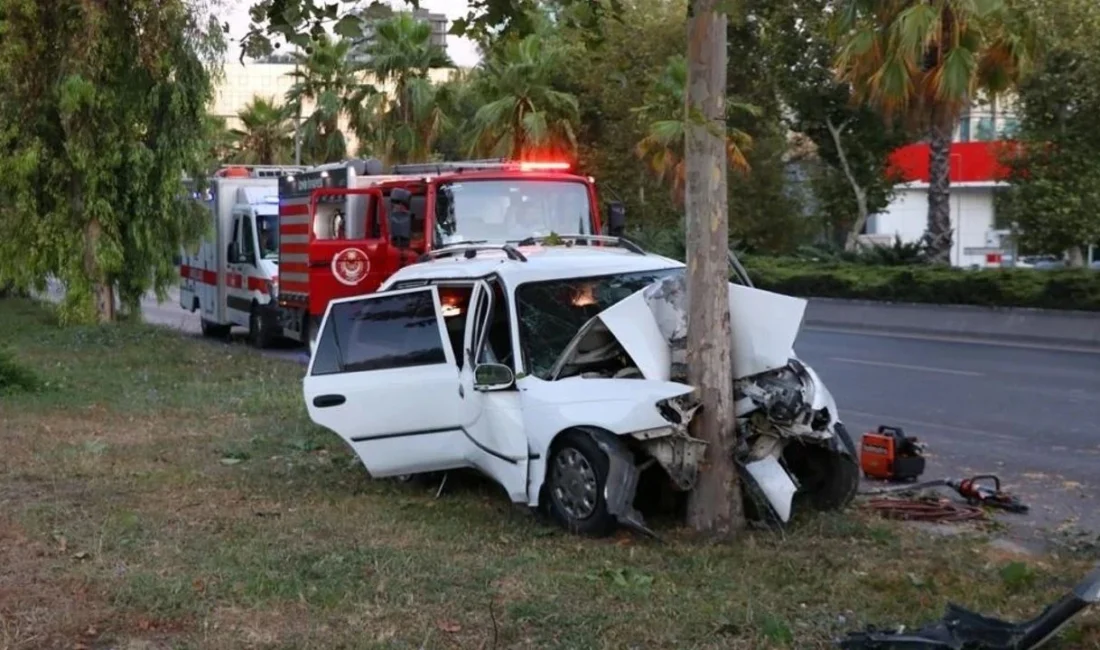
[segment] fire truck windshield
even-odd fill
[[[592,234],[592,214],[587,186],[583,182],[533,179],[503,179],[499,180],[469,180],[448,182],[439,185],[436,203],[433,245],[438,246],[467,241],[510,241],[552,234]]]

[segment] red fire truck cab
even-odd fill
[[[517,162],[497,159],[456,162],[397,165],[387,174],[378,160],[353,160],[310,168],[279,179],[279,268],[277,308],[268,316],[285,337],[304,343],[309,342],[330,300],[372,292],[390,275],[428,251],[460,243],[521,241],[529,237],[556,234],[622,234],[626,214],[620,201],[607,204],[608,224],[602,225],[594,179],[572,173],[568,163]],[[392,192],[399,187],[409,193],[409,219],[393,219]]]

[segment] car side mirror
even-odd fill
[[[617,237],[624,235],[626,222],[625,205],[619,201],[613,201],[608,203],[607,208],[607,215],[608,215],[606,227],[609,235]]]
[[[237,244],[232,242],[228,245],[227,252],[227,261],[230,263],[239,263],[239,249]]]
[[[402,249],[406,249],[410,247],[411,233],[411,213],[407,211],[395,211],[390,212],[388,216],[389,231],[390,243],[397,248]]]
[[[474,389],[480,391],[499,391],[511,388],[515,382],[515,376],[511,368],[504,364],[492,363],[485,363],[477,366],[474,371]]]

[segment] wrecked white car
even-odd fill
[[[706,445],[688,434],[688,424],[697,408],[684,378],[683,264],[606,238],[576,236],[577,245],[462,245],[433,252],[429,260],[401,269],[375,293],[330,303],[304,381],[304,397],[312,420],[345,440],[376,479],[472,467],[500,484],[513,502],[544,508],[565,528],[587,534],[605,534],[620,524],[647,530],[635,501],[642,484],[684,493],[694,486]],[[747,484],[746,507],[756,517],[787,522],[797,499],[822,510],[843,507],[853,498],[859,479],[856,451],[838,416],[832,397],[813,371],[795,358],[793,349],[806,301],[730,283],[735,389],[742,447],[735,452]]]

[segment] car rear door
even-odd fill
[[[303,385],[306,406],[313,421],[337,434],[353,448],[372,476],[379,477],[464,467],[468,442],[463,431],[464,411],[459,373],[454,354],[446,332],[437,287],[429,286],[371,294],[333,301],[328,306]]]

